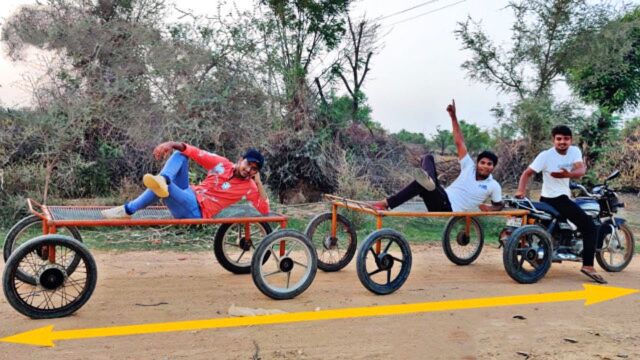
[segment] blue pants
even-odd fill
[[[169,180],[168,185],[169,196],[163,199],[164,204],[166,205],[174,218],[201,218],[202,216],[194,191],[189,187],[189,159],[180,152],[175,151],[166,162],[160,174]],[[125,209],[128,214],[132,214],[139,210],[143,209],[159,200],[159,198],[151,190],[147,189],[139,196],[135,199],[125,204]]]

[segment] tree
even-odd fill
[[[270,39],[278,50],[278,64],[284,84],[286,103],[286,112],[285,121],[286,127],[298,130],[312,126],[312,105],[309,99],[309,84],[307,78],[311,64],[323,53],[335,49],[340,42],[345,31],[344,20],[350,0],[325,0],[317,1],[295,0],[262,0],[262,4],[267,6],[269,11],[267,15],[266,24],[261,27],[265,32],[264,36]]]
[[[345,16],[351,0],[322,0],[318,1],[296,0],[262,0],[261,4],[267,7],[266,17],[261,26],[266,43],[277,49],[277,53],[268,53],[282,79],[284,120],[281,131],[270,136],[269,140],[267,168],[270,173],[267,184],[278,192],[279,199],[285,202],[315,201],[320,200],[320,193],[329,193],[335,191],[338,181],[336,166],[340,155],[332,136],[319,137],[327,127],[326,118],[316,108],[317,102],[310,90],[308,79],[310,68],[320,56],[334,50],[340,43],[345,32]]]
[[[398,140],[409,143],[414,144],[423,145],[427,146],[427,140],[424,135],[425,134],[411,132],[404,129],[402,129],[402,130],[395,134],[393,134]]]
[[[477,125],[461,120],[459,123],[461,130],[463,134],[464,140],[469,153],[474,154],[478,153],[484,150],[488,150],[493,147],[493,143],[490,135],[488,131],[480,129]]]
[[[494,86],[499,90],[518,98],[512,106],[511,122],[527,142],[531,151],[527,160],[548,140],[551,125],[567,118],[576,118],[573,114],[565,113],[573,108],[564,104],[554,104],[552,94],[553,84],[561,79],[574,54],[566,45],[572,41],[576,35],[592,29],[596,29],[607,23],[615,14],[615,10],[607,3],[593,5],[584,0],[521,0],[510,2],[508,6],[514,13],[515,19],[511,29],[512,46],[508,49],[495,45],[481,27],[470,18],[459,24],[455,34],[462,42],[463,48],[471,52],[472,57],[461,65],[471,79]]]
[[[574,39],[566,45],[567,50],[574,54],[568,66],[564,71],[569,85],[584,102],[596,105],[605,112],[612,113],[634,108],[640,103],[640,6],[632,11],[607,23],[599,29],[588,29],[581,33],[576,35]]]
[[[370,64],[371,58],[379,49],[377,42],[380,25],[372,21],[365,18],[360,19],[355,27],[350,15],[347,15],[348,30],[347,44],[342,52],[342,57],[346,60],[348,67],[344,66],[341,62],[336,62],[332,69],[332,73],[338,75],[342,81],[351,99],[351,117],[353,121],[361,121],[358,117],[359,107],[365,102],[365,96],[361,89],[367,74],[370,70]],[[367,122],[362,122],[369,130],[373,136],[371,125]]]
[[[434,147],[440,150],[440,155],[444,155],[446,151],[454,145],[452,132],[448,130],[443,130],[438,126],[436,129],[436,133],[430,140]]]
[[[565,71],[568,83],[574,92],[585,102],[598,106],[598,110],[579,128],[582,144],[585,149],[589,165],[597,160],[615,134],[612,133],[618,121],[614,113],[635,108],[640,100],[640,6],[636,9],[607,23],[597,29],[588,29],[576,35],[574,39],[566,44],[567,51],[575,54]]]
[[[606,5],[588,5],[586,0],[522,0],[511,1],[507,7],[513,11],[515,19],[511,29],[512,46],[508,50],[496,45],[470,16],[465,22],[460,22],[454,34],[462,41],[463,49],[471,51],[472,57],[461,65],[471,79],[495,86],[506,93],[517,95],[520,100],[530,97],[539,97],[549,93],[554,82],[561,74],[572,54],[563,46],[578,33],[590,28],[598,27],[609,19],[611,11]]]
[[[244,34],[256,35],[255,27],[250,27],[251,17],[243,15],[230,24],[221,16],[171,24],[166,23],[165,16],[168,11],[163,0],[102,0],[95,2],[79,0],[48,0],[37,5],[21,8],[2,25],[2,39],[8,54],[16,61],[20,61],[23,49],[29,46],[51,51],[54,60],[46,64],[48,78],[33,89],[33,97],[37,102],[29,117],[24,121],[26,130],[15,134],[37,144],[33,161],[45,168],[44,193],[49,194],[49,183],[58,183],[56,195],[75,197],[101,195],[119,188],[124,176],[135,182],[145,173],[157,170],[158,165],[151,160],[150,151],[159,141],[170,138],[183,140],[234,158],[246,147],[246,134],[264,134],[271,126],[272,122],[266,111],[267,98],[259,83],[262,77],[254,60],[255,42]],[[255,136],[253,146],[263,145],[267,137]]]

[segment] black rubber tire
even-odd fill
[[[402,234],[392,229],[384,228],[371,233],[362,243],[357,258],[357,274],[363,286],[373,293],[380,295],[385,295],[393,293],[401,287],[405,282],[410,274],[412,263],[412,256],[409,244]],[[398,244],[402,253],[403,259],[400,271],[394,280],[384,285],[378,283],[372,280],[366,268],[367,258],[371,254],[370,250],[374,244],[378,239],[389,239]]]
[[[272,299],[281,300],[292,299],[302,293],[310,286],[314,279],[317,271],[317,255],[315,249],[305,234],[295,230],[286,229],[282,229],[272,233],[263,239],[258,246],[253,254],[251,272],[254,283],[261,292]],[[264,264],[268,258],[272,257],[271,253],[272,244],[279,241],[284,238],[293,238],[301,241],[304,245],[305,251],[309,258],[305,275],[299,285],[287,291],[280,291],[273,288],[263,279],[261,271]]]
[[[613,266],[609,265],[605,259],[602,251],[598,250],[595,255],[597,261],[601,268],[608,272],[619,272],[623,270],[628,266],[632,259],[634,254],[635,242],[631,229],[625,224],[620,224],[620,230],[626,233],[630,240],[629,244],[626,244],[625,255],[626,258],[624,262],[618,266]]]
[[[40,224],[38,228],[42,229],[42,219],[35,215],[30,215],[23,218],[19,221],[10,229],[5,238],[3,249],[3,255],[5,262],[6,262],[12,253],[25,242],[16,243],[16,239],[19,234],[27,228],[35,225],[33,224]],[[34,279],[19,269],[16,276],[21,280],[32,285],[36,284],[35,278]],[[65,226],[64,228],[68,230],[74,239],[80,242],[83,241],[79,231],[76,227],[71,227]],[[67,268],[67,272],[72,274],[80,259],[74,259]],[[30,237],[27,241],[31,239]]]
[[[318,268],[326,272],[333,272],[341,270],[351,262],[357,250],[357,235],[353,226],[347,218],[337,213],[337,221],[346,231],[348,235],[348,239],[349,243],[344,254],[339,259],[337,262],[333,263],[322,261],[321,255],[326,248],[324,245],[324,240],[326,235],[322,234],[320,238],[316,234],[318,226],[324,222],[328,222],[330,224],[332,220],[332,212],[326,212],[318,215],[312,219],[305,229],[305,234],[312,242],[318,253]],[[314,235],[319,238],[314,240]]]
[[[451,217],[447,223],[443,233],[442,244],[443,251],[448,259],[455,264],[462,266],[471,264],[478,258],[482,250],[484,243],[484,235],[482,226],[476,218],[471,217],[472,226],[476,228],[478,235],[479,233],[478,247],[471,256],[465,257],[458,256],[453,249],[451,245],[451,241],[457,241],[458,234],[451,234],[455,225],[461,221],[465,221],[465,216],[461,217]]]
[[[546,230],[536,225],[528,225],[516,229],[508,238],[503,253],[503,265],[508,275],[517,282],[523,284],[530,284],[538,281],[545,276],[551,266],[553,254],[552,239]],[[517,257],[520,240],[523,237],[528,237],[535,236],[541,239],[546,250],[546,255],[540,262],[534,271],[526,271],[519,262]]]
[[[224,250],[224,240],[226,232],[230,229],[232,225],[238,225],[235,223],[232,224],[226,223],[223,224],[217,229],[214,240],[214,253],[215,257],[222,267],[234,274],[249,274],[251,271],[251,261],[245,266],[239,265],[226,257]],[[262,227],[266,234],[267,235],[272,233],[272,229],[269,223],[252,223],[251,225],[257,224]],[[257,241],[253,242],[254,250],[262,239]]]
[[[73,313],[82,307],[90,298],[95,288],[97,281],[97,267],[94,259],[85,245],[73,238],[54,234],[37,237],[25,243],[15,250],[6,262],[2,280],[4,293],[7,300],[10,305],[19,312],[28,317],[36,319],[44,319],[64,317]],[[86,284],[83,290],[75,300],[59,308],[41,309],[32,306],[21,299],[14,284],[17,277],[17,268],[24,257],[42,247],[47,245],[62,246],[70,249],[76,253],[86,265]]]

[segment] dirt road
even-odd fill
[[[55,348],[40,348],[0,343],[0,359],[363,359],[640,359],[640,295],[636,294],[586,308],[578,302],[495,308],[436,313],[302,323],[69,341],[60,341]],[[399,291],[389,296],[376,296],[366,290],[358,281],[354,263],[339,273],[319,273],[311,287],[296,299],[278,302],[265,297],[254,286],[250,276],[230,275],[216,263],[211,253],[128,252],[122,253],[94,252],[99,268],[98,286],[91,300],[74,315],[63,319],[34,321],[24,317],[10,307],[4,298],[0,298],[0,337],[52,324],[59,330],[145,323],[227,317],[230,305],[255,308],[278,309],[288,312],[456,299],[579,290],[588,279],[578,273],[579,263],[554,264],[546,278],[534,285],[518,285],[505,274],[499,249],[487,248],[473,266],[461,267],[449,263],[439,246],[413,245],[414,265],[409,279]],[[640,261],[635,260],[623,273],[605,275],[612,286],[640,288]]]

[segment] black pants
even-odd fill
[[[583,252],[582,256],[583,260],[583,266],[593,266],[597,239],[597,228],[590,216],[585,213],[579,206],[566,195],[564,195],[553,198],[540,197],[540,201],[544,202],[554,207],[561,215],[575,224],[583,235]]]
[[[444,211],[448,212],[452,211],[448,197],[444,189],[438,182],[437,173],[433,156],[428,154],[422,158],[421,165],[422,169],[426,171],[436,184],[436,188],[432,191],[428,191],[417,182],[415,181],[412,182],[393,196],[387,198],[387,203],[391,209],[395,208],[406,202],[416,196],[420,196],[424,202],[429,211]]]

